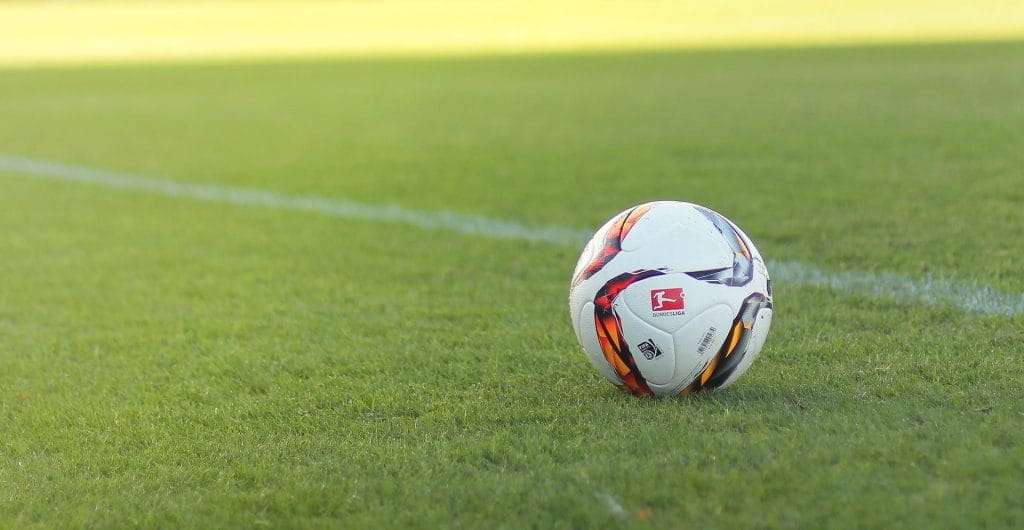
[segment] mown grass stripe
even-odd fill
[[[421,211],[394,205],[379,205],[308,195],[290,195],[259,189],[183,182],[0,153],[0,170],[50,180],[93,184],[113,189],[140,191],[167,196],[254,207],[312,212],[340,218],[409,225],[430,230],[443,230],[462,234],[563,245],[581,246],[590,235],[589,231],[556,226],[535,226],[448,211]],[[917,278],[889,272],[827,271],[809,263],[794,261],[773,261],[768,264],[775,282],[826,287],[835,290],[910,301],[933,306],[952,306],[983,315],[1024,315],[1024,293],[1013,294],[975,283],[965,283],[933,278]]]

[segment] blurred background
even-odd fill
[[[810,0],[723,0],[714,2],[653,0],[571,0],[552,2],[509,0],[257,1],[6,1],[0,4],[0,65],[182,59],[345,55],[507,53],[540,51],[649,49],[692,47],[734,47],[996,39],[1009,39],[1024,35],[1024,4],[1014,0],[897,0],[814,1]]]

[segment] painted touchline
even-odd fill
[[[87,183],[113,189],[139,191],[160,195],[255,207],[312,212],[342,218],[404,224],[426,229],[505,239],[514,239],[558,245],[582,245],[592,232],[555,226],[534,226],[448,211],[421,211],[394,205],[377,205],[309,195],[291,195],[259,189],[183,182],[0,153],[0,171],[56,181]],[[771,261],[768,268],[776,281],[825,287],[840,291],[913,301],[934,306],[957,306],[977,314],[998,315],[1024,315],[1024,293],[1014,294],[979,285],[932,278],[921,279],[893,273],[876,273],[851,271],[829,272],[811,264],[794,261]]]

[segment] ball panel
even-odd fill
[[[701,313],[711,307],[722,304],[729,305],[734,316],[740,307],[740,301],[734,289],[726,286],[704,282],[682,273],[667,273],[640,281],[626,289],[620,296],[633,313],[647,323],[667,333],[673,333],[692,320],[693,316]]]
[[[676,346],[676,372],[681,374],[680,381],[684,386],[690,384],[704,372],[721,349],[730,331],[735,313],[730,306],[723,304],[716,304],[691,317],[685,326],[673,333],[673,341]]]
[[[613,306],[621,325],[623,336],[634,361],[640,373],[649,385],[664,385],[671,382],[675,374],[674,348],[672,336],[644,322],[630,311],[620,296],[618,301]]]
[[[638,254],[634,259],[641,261],[646,268],[656,268],[667,267],[674,271],[684,272],[732,266],[733,260],[733,251],[714,224],[691,205],[684,203],[658,202],[637,221],[631,232],[622,242],[621,251]]]
[[[772,317],[772,308],[763,308],[757,314],[752,329],[749,330],[750,337],[746,345],[744,355],[741,361],[735,369],[718,388],[724,388],[730,385],[744,373],[759,355],[765,343],[771,323]]]
[[[635,283],[664,273],[658,270],[639,270],[620,274],[606,282],[597,292],[594,299],[595,313],[595,323],[598,334],[598,339],[605,357],[631,392],[642,395],[650,395],[651,392],[645,380],[637,367],[628,343],[623,335],[621,321],[615,311],[614,304],[620,293]]]
[[[587,302],[582,305],[576,318],[579,324],[578,338],[590,362],[598,371],[603,376],[617,386],[622,386],[623,382],[614,369],[608,362],[605,357],[599,342],[594,315],[594,303]]]
[[[589,279],[599,272],[621,252],[623,240],[628,236],[639,219],[643,217],[651,208],[651,203],[637,206],[621,213],[603,226],[587,245],[591,248],[591,256],[585,264],[578,263],[572,284],[574,286]]]
[[[598,237],[604,232],[600,232],[585,244],[573,273],[573,279],[578,278],[583,270],[595,257],[595,249],[598,245]]]

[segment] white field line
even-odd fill
[[[25,174],[44,179],[87,183],[115,189],[140,191],[162,195],[254,207],[313,212],[341,218],[405,224],[431,230],[440,229],[465,234],[557,244],[583,244],[589,236],[580,231],[557,227],[530,227],[526,225],[448,211],[418,211],[394,205],[378,205],[306,195],[292,195],[251,188],[192,183],[117,172],[44,160],[0,154],[0,170]]]
[[[307,195],[291,195],[258,189],[183,182],[4,154],[0,153],[0,171],[48,180],[91,184],[113,189],[137,191],[160,195],[253,207],[311,212],[341,218],[410,225],[427,230],[443,230],[463,234],[581,247],[590,235],[589,231],[556,226],[534,226],[447,211],[421,211],[394,205],[378,205]],[[934,306],[954,306],[977,314],[996,315],[1024,315],[1024,293],[1015,294],[972,283],[960,283],[943,279],[917,278],[891,273],[876,273],[849,271],[829,272],[811,264],[793,261],[774,261],[767,264],[776,285],[795,284],[825,287],[839,291],[912,301]]]
[[[769,261],[768,268],[774,281],[796,284],[826,287],[835,290],[869,295],[875,297],[908,300],[933,306],[947,306],[958,307],[976,314],[993,315],[1024,315],[1024,293],[1014,294],[999,290],[973,282],[966,283],[931,277],[916,278],[889,272],[877,273],[854,271],[826,271],[808,263],[789,261]]]

